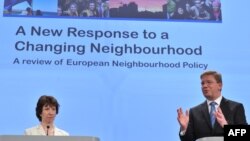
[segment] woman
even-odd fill
[[[44,95],[40,97],[37,103],[36,111],[36,115],[38,119],[40,122],[40,124],[34,127],[26,129],[25,131],[25,135],[32,135],[57,136],[69,136],[69,133],[61,129],[57,128],[54,124],[54,122],[55,118],[59,111],[59,106],[60,106],[56,99],[52,96],[48,96]]]

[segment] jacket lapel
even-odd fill
[[[202,111],[203,116],[206,121],[206,122],[212,130],[211,121],[210,123],[210,118],[208,108],[206,100],[205,102],[203,102],[201,107],[203,108],[201,109]]]
[[[228,112],[228,107],[226,106],[227,104],[226,105],[227,101],[223,96],[219,107],[221,108],[223,115],[224,113],[224,115],[227,120],[227,117],[225,115],[230,115],[226,112]],[[213,129],[213,133],[220,131],[224,130],[223,129],[219,124],[216,119],[215,124]]]
[[[230,114],[228,112],[229,110],[226,103],[227,103],[227,100],[223,97],[220,104],[220,107],[226,119],[228,118],[225,116]]]

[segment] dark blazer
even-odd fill
[[[195,141],[195,140],[203,137],[216,136],[223,136],[224,134],[224,129],[220,126],[218,122],[216,121],[215,120],[215,124],[213,129],[210,120],[207,102],[205,101],[199,105],[190,109],[189,114],[189,124],[186,132],[184,136],[180,136],[181,141]],[[232,124],[236,125],[237,124],[241,124],[246,125],[247,123],[244,108],[242,104],[234,101],[229,100],[223,97],[220,104],[220,107],[228,123],[228,124]]]

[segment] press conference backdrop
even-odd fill
[[[150,1],[142,0],[105,0],[101,3],[107,10],[105,15],[88,15],[87,9],[88,1],[75,1],[75,4],[69,4],[65,1],[58,0],[1,0],[0,5],[0,42],[0,81],[1,99],[0,134],[22,135],[25,128],[40,124],[35,115],[35,108],[38,98],[44,94],[56,96],[61,106],[55,122],[58,127],[67,131],[72,135],[97,136],[103,141],[137,141],[168,140],[175,141],[179,140],[178,134],[179,128],[176,109],[181,107],[185,110],[198,104],[205,100],[201,92],[199,75],[206,70],[217,70],[223,74],[223,96],[244,103],[247,120],[250,121],[249,87],[250,79],[250,47],[250,17],[248,13],[250,1],[246,0],[237,1],[228,1],[224,0],[208,3],[211,1],[172,1],[167,4],[167,0],[154,0]],[[173,12],[181,5],[189,7],[189,12],[183,9],[187,16],[173,16]],[[192,13],[200,4],[203,10],[201,19],[197,19]]]

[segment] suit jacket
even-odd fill
[[[189,114],[189,122],[188,127],[184,136],[180,136],[181,141],[195,141],[195,140],[203,137],[216,136],[224,136],[224,130],[219,124],[216,120],[213,129],[212,127],[209,114],[207,102],[205,101],[199,105],[190,109]],[[246,125],[247,123],[244,108],[242,104],[234,101],[229,100],[223,97],[221,101],[220,105],[219,105],[229,125],[234,125],[239,124]]]
[[[44,131],[43,127],[41,125],[37,125],[37,126],[26,129],[24,134],[27,135],[39,135],[46,136],[46,131]],[[68,135],[70,134],[65,131],[56,127],[54,127],[54,136],[70,136]]]

